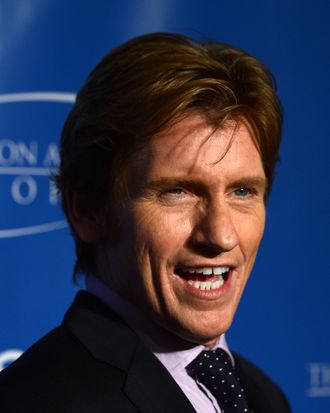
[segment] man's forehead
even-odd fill
[[[245,139],[249,139],[254,142],[251,136],[251,131],[246,122],[235,120],[228,120],[216,126],[211,124],[201,115],[196,114],[187,116],[178,119],[152,138],[146,147],[145,156],[149,161],[154,160],[163,163],[182,162],[182,167],[191,167],[199,161],[212,165],[216,164],[222,160],[226,155],[232,145],[238,146],[238,151],[242,143],[242,139],[237,139],[237,135],[244,135]],[[246,156],[246,152],[242,149],[242,156]]]
[[[202,116],[194,115],[179,120],[153,137],[138,158],[134,169],[136,174],[142,181],[149,180],[158,180],[164,177],[189,177],[194,176],[198,179],[202,178],[219,180],[219,174],[236,175],[235,179],[242,175],[255,175],[263,178],[264,174],[260,155],[256,148],[249,129],[244,122],[228,121],[217,128],[209,124]]]

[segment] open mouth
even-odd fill
[[[213,290],[221,288],[226,281],[228,277],[231,270],[230,267],[223,266],[221,267],[214,267],[192,268],[176,268],[175,273],[189,284],[195,288],[202,290]]]

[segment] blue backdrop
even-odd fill
[[[329,211],[330,191],[328,167],[330,146],[328,118],[330,47],[329,2],[325,0],[257,0],[228,2],[223,0],[96,0],[92,1],[26,0],[0,0],[0,248],[1,260],[0,301],[0,370],[38,338],[59,322],[77,287],[72,284],[73,244],[55,193],[47,177],[58,166],[58,140],[62,124],[78,89],[96,62],[113,47],[136,35],[152,31],[175,31],[194,36],[204,35],[245,49],[268,64],[277,78],[278,88],[285,110],[282,158],[268,209],[268,224],[256,266],[228,338],[230,346],[262,366],[285,390],[296,413],[330,413],[329,293],[330,289],[329,265],[330,245]]]

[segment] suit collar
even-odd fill
[[[147,413],[168,413],[176,411],[183,411],[187,413],[195,412],[187,398],[165,368],[149,350],[145,347],[135,332],[104,304],[92,295],[81,290],[63,320],[63,326],[69,330],[85,347],[92,356],[96,359],[125,372],[126,378],[123,391],[140,412]]]
[[[138,343],[138,338],[134,332],[114,313],[104,304],[92,295],[84,291],[79,291],[72,305],[67,312],[63,321],[63,326],[71,331],[85,347],[94,358],[105,362],[124,371],[128,369]]]

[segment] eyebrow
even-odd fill
[[[206,185],[204,184],[203,184],[201,180],[195,179],[191,179],[184,177],[164,177],[159,179],[148,182],[144,185],[143,189],[146,190],[155,190],[171,186],[181,186],[191,188],[197,188],[201,189]]]
[[[262,189],[267,189],[267,182],[266,178],[257,176],[246,176],[246,177],[232,181],[229,186],[230,188],[235,187],[247,187],[251,186],[254,187],[258,187]]]
[[[162,178],[148,182],[143,186],[143,190],[155,190],[171,186],[181,186],[191,188],[193,188],[197,190],[201,190],[205,189],[205,184],[202,180],[196,179],[192,179],[185,177],[164,177]],[[258,176],[245,176],[245,177],[234,180],[230,182],[228,186],[229,188],[248,187],[256,187],[266,191],[267,187],[267,182],[266,178]]]

